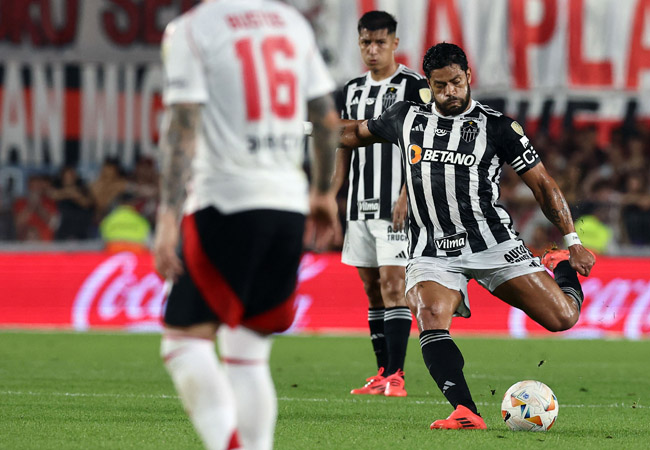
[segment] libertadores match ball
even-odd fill
[[[502,403],[502,416],[507,426],[514,431],[547,431],[553,426],[557,418],[559,410],[559,404],[554,393],[548,386],[541,382],[532,380],[525,380],[514,384],[506,391]]]

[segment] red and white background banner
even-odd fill
[[[319,43],[339,84],[364,70],[358,52],[356,23],[361,13],[373,9],[384,9],[397,16],[400,42],[397,59],[420,71],[422,56],[429,46],[443,40],[464,46],[474,74],[473,87],[476,96],[528,125],[528,132],[541,126],[557,133],[563,123],[589,122],[599,125],[602,137],[625,118],[650,121],[650,0],[289,0],[304,12],[316,29]],[[0,0],[0,166],[10,161],[32,168],[59,167],[71,159],[83,166],[97,165],[107,156],[119,157],[125,167],[132,167],[136,153],[154,156],[161,109],[160,94],[163,84],[158,47],[165,25],[174,17],[196,4],[199,0]]]
[[[77,253],[0,253],[0,328],[53,328],[79,330],[104,330],[155,331],[160,329],[160,319],[164,306],[164,282],[154,273],[150,254],[81,252]],[[581,280],[586,297],[579,323],[571,330],[553,336],[587,338],[616,337],[632,339],[650,338],[650,259],[629,259],[600,257],[590,277]],[[301,262],[296,300],[298,313],[289,333],[367,333],[367,301],[355,268],[341,264],[339,252],[319,255],[306,254]],[[514,308],[508,306],[472,282],[469,289],[472,317],[468,319],[456,318],[452,326],[453,334],[483,334],[522,337],[551,335]]]

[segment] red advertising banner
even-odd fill
[[[152,257],[148,254],[138,255],[127,252],[112,254],[100,252],[81,252],[77,253],[0,253],[0,326],[12,328],[58,328],[79,330],[100,329],[121,329],[135,331],[160,330],[160,317],[164,307],[164,282],[153,272]],[[650,259],[632,259],[600,257],[590,277],[582,280],[586,298],[579,323],[571,330],[558,335],[564,337],[596,338],[601,337],[620,337],[638,339],[650,337]],[[355,268],[340,264],[340,253],[330,253],[321,255],[305,254],[300,268],[297,300],[298,314],[290,332],[328,333],[367,332],[367,301]],[[473,316],[469,319],[455,318],[451,332],[458,334],[485,334],[521,337],[532,335],[551,335],[521,313],[505,304],[472,281],[468,291]]]

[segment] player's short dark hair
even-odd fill
[[[443,42],[430,47],[427,51],[423,59],[423,70],[426,77],[430,78],[431,71],[455,64],[458,64],[463,71],[468,71],[468,64],[466,55],[460,47],[454,44]]]
[[[390,14],[384,11],[369,11],[360,18],[358,22],[358,33],[360,34],[362,29],[366,29],[370,31],[374,31],[383,29],[387,29],[389,35],[396,33],[397,23],[394,17]]]

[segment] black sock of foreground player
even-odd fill
[[[434,380],[454,409],[460,404],[468,408],[473,412],[477,414],[477,409],[470,392],[463,373],[464,361],[462,354],[452,339],[447,330],[427,330],[420,333],[420,343],[425,364]]]
[[[371,338],[371,341],[376,358],[378,369],[382,367],[386,370],[388,363],[388,354],[386,346],[386,342],[384,332],[384,322],[385,308],[368,308],[368,321]]]
[[[412,321],[412,316],[409,307],[394,307],[386,309],[384,319],[384,332],[388,357],[388,365],[386,368],[386,374],[391,375],[403,368]]]
[[[574,299],[578,306],[579,312],[584,299],[584,295],[580,283],[578,279],[576,270],[571,267],[569,261],[560,261],[554,271],[555,281],[564,293]]]

